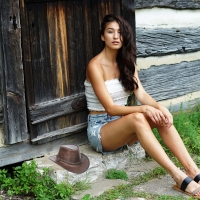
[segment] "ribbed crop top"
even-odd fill
[[[126,105],[128,97],[130,93],[126,92],[124,88],[118,78],[114,79],[105,81],[105,84],[108,91],[110,95],[113,100],[114,104],[119,105]],[[92,87],[91,83],[86,80],[85,80],[84,84],[85,88],[85,93],[87,102],[87,106],[88,110],[93,111],[105,111],[104,107],[102,105],[98,99]]]

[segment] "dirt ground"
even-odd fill
[[[8,193],[4,191],[0,191],[0,200],[34,200],[34,198],[29,196],[19,196],[15,195],[17,196],[12,196],[12,197],[7,194]]]

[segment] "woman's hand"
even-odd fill
[[[166,126],[168,129],[171,125],[171,120],[169,110],[167,114],[167,111],[163,109],[164,110],[164,114],[160,109],[157,109],[151,106],[145,105],[143,105],[144,109],[144,113],[156,124],[160,126]]]
[[[160,105],[159,108],[159,109],[163,114],[165,117],[165,122],[166,120],[165,125],[168,129],[169,128],[171,127],[172,124],[173,126],[173,116],[172,115],[166,107]]]

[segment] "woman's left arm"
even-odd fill
[[[138,75],[137,68],[134,75],[137,81],[138,85],[138,89],[136,89],[135,88],[134,93],[138,101],[143,105],[148,105],[160,111],[161,111],[164,116],[165,120],[163,120],[166,127],[169,128],[170,128],[173,123],[173,118],[171,114],[168,109],[157,102],[146,92],[141,83]]]

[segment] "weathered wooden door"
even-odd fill
[[[121,0],[103,0],[99,1],[87,0],[45,1],[47,0],[25,0],[25,4],[21,3],[22,17],[22,33],[23,51],[25,74],[26,91],[29,125],[31,136],[31,141],[35,143],[42,143],[71,134],[82,131],[84,133],[87,126],[87,114],[84,92],[85,69],[89,60],[101,50],[99,35],[99,24],[104,15],[109,13],[122,14]],[[134,16],[132,20],[134,22]]]

